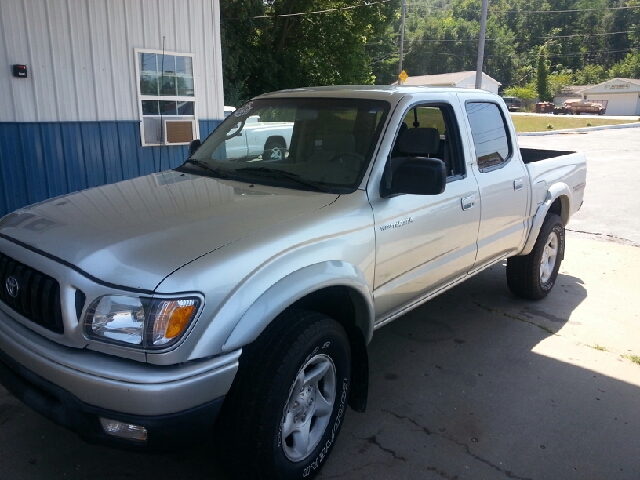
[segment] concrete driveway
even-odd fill
[[[320,479],[550,479],[640,479],[640,367],[624,356],[640,354],[640,335],[638,331],[637,276],[640,266],[640,229],[635,191],[636,152],[640,151],[640,129],[598,131],[587,134],[521,138],[521,145],[563,149],[579,149],[588,151],[589,171],[585,204],[569,228],[565,260],[555,289],[543,302],[522,301],[509,294],[502,265],[496,266],[377,331],[370,348],[371,373],[369,408],[364,415],[349,411],[341,435]],[[133,454],[85,444],[75,436],[31,412],[0,388],[0,479],[85,479],[89,478],[184,479],[225,479],[212,457],[211,443],[186,452],[159,456]]]

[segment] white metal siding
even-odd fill
[[[169,52],[193,53],[197,116],[201,119],[222,119],[223,103],[221,56],[219,29],[219,0],[1,0],[0,8],[0,122],[34,122],[139,120],[134,48],[163,49]],[[28,79],[16,79],[11,76],[11,64],[22,63],[28,65]]]

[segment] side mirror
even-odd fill
[[[201,143],[202,143],[200,139],[195,139],[190,142],[189,147],[189,157],[191,157],[197,150],[201,145]]]
[[[440,159],[420,157],[405,158],[394,170],[388,173],[391,177],[390,187],[384,188],[384,182],[383,181],[382,197],[389,197],[401,194],[424,195],[437,195],[444,192],[446,184],[446,168],[444,162]]]

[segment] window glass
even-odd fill
[[[159,104],[162,115],[175,115],[177,114],[176,107],[176,101],[160,101]]]
[[[194,96],[194,87],[193,78],[185,77],[176,77],[176,81],[177,93],[178,96]]]
[[[171,55],[158,55],[158,63],[159,71],[162,71],[166,75],[170,75],[175,74],[175,56]]]
[[[171,142],[169,133],[164,139],[164,120],[160,117],[188,117],[180,119],[172,119],[172,128],[182,121],[191,122],[194,136],[197,132],[197,126],[195,122],[195,98],[193,59],[190,55],[184,55],[165,53],[138,52],[136,56],[140,72],[138,82],[140,107],[142,114],[142,145],[159,145]]]
[[[184,102],[178,101],[177,103],[178,115],[194,115],[194,102]]]
[[[505,123],[499,108],[496,104],[484,102],[467,102],[466,107],[467,113],[475,146],[478,165],[480,170],[505,163],[511,153],[511,148]]]
[[[444,163],[448,177],[456,177],[464,174],[464,162],[458,146],[457,126],[450,106],[438,105],[413,106],[405,115],[397,136],[396,141],[391,153],[391,157],[420,156],[441,159]],[[417,152],[404,152],[400,138],[406,131],[419,128],[424,139],[423,151]]]
[[[154,100],[143,100],[142,103],[142,107],[143,115],[160,115],[159,110],[158,101]]]
[[[142,95],[148,95],[157,96],[159,87],[159,76],[155,74],[142,74],[140,81],[140,91]]]
[[[191,77],[192,78],[193,76],[192,61],[191,57],[175,56],[176,66],[175,71],[176,75]]]
[[[153,53],[140,53],[140,69],[142,73],[157,73],[158,71],[156,60],[157,55]]]
[[[359,184],[368,166],[390,106],[388,102],[381,101],[335,98],[295,98],[285,98],[254,100],[237,109],[204,141],[202,145],[181,168],[195,174],[217,176],[242,181],[310,190],[329,191],[353,191]]]

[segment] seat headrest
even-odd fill
[[[437,154],[439,145],[440,138],[439,131],[434,128],[414,128],[403,131],[398,140],[398,151],[407,156],[427,156]]]

